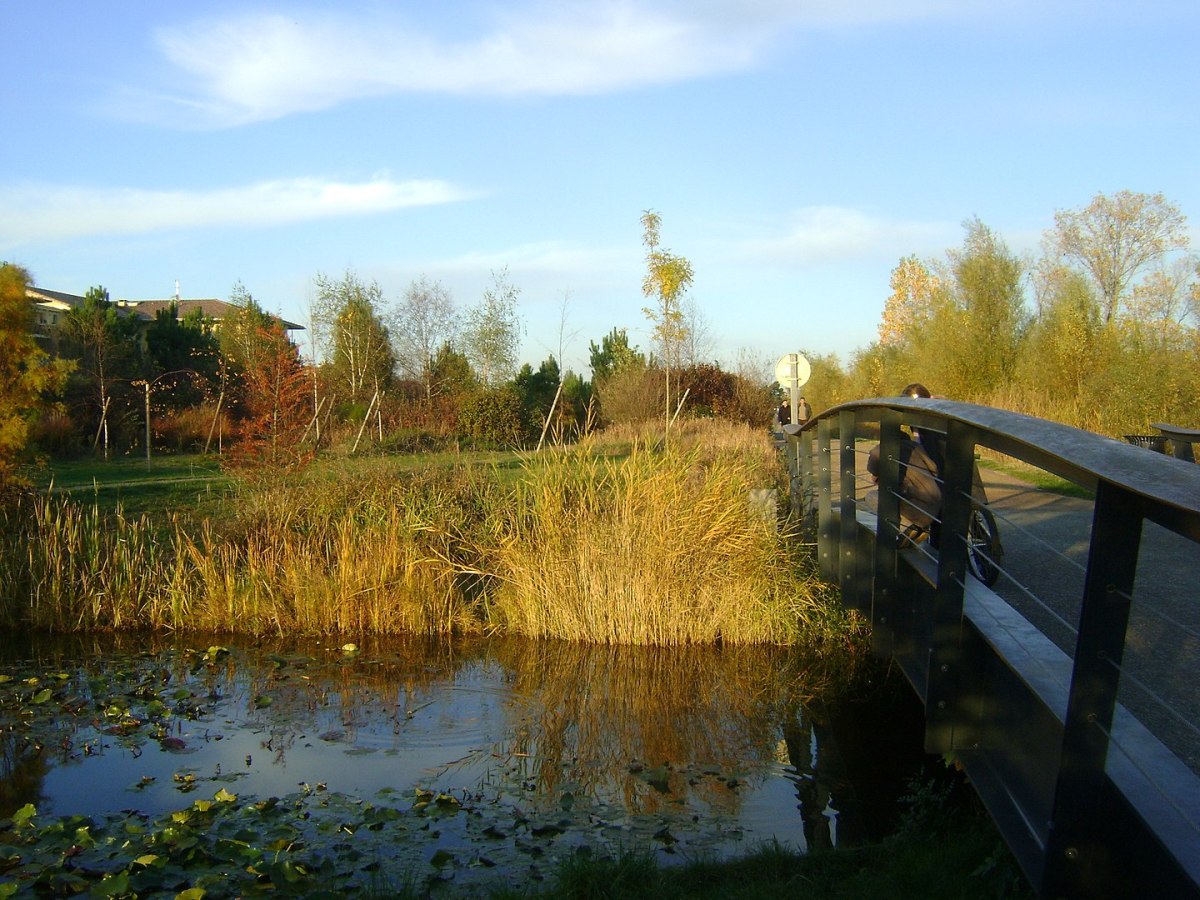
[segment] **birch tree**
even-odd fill
[[[365,401],[390,384],[394,366],[394,359],[386,328],[381,318],[382,292],[377,282],[365,283],[349,270],[337,282],[319,273],[315,280],[316,293],[312,316],[317,341],[334,385],[340,397],[354,403]]]
[[[521,333],[521,324],[517,312],[517,299],[521,291],[509,281],[507,269],[492,273],[493,284],[484,293],[480,303],[467,312],[463,335],[464,349],[481,381],[486,386],[491,387],[509,380],[515,373]]]
[[[681,302],[693,280],[692,264],[684,257],[675,255],[660,245],[661,216],[653,210],[646,210],[641,217],[647,269],[643,282],[643,295],[653,299],[654,305],[643,308],[644,313],[653,326],[653,335],[662,355],[666,382],[665,400],[666,406],[666,422],[670,422],[672,410],[671,381],[672,366],[677,364],[686,335],[686,326]]]
[[[423,276],[411,283],[391,317],[390,331],[398,367],[404,376],[422,383],[427,404],[432,401],[434,390],[434,360],[441,346],[454,341],[458,330],[458,315],[449,291],[437,281],[431,283]]]

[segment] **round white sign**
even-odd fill
[[[775,371],[776,379],[782,387],[789,388],[802,386],[807,383],[811,374],[811,368],[809,363],[803,355],[798,353],[790,353],[780,358]]]

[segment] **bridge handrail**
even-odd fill
[[[1160,453],[1150,457],[1143,448],[1074,427],[1020,413],[957,401],[902,397],[887,397],[852,401],[831,408],[810,419],[801,430],[811,433],[821,419],[827,420],[846,411],[855,412],[888,409],[907,414],[906,424],[945,431],[948,421],[962,422],[979,430],[978,444],[1016,458],[1093,491],[1099,481],[1109,481],[1157,506],[1200,514],[1200,481],[1195,470]],[[1200,530],[1192,535],[1200,541]]]
[[[1104,894],[1141,876],[1200,898],[1200,779],[1117,702],[1143,521],[1154,521],[1190,541],[1200,543],[1200,467],[1133,445],[1027,415],[956,401],[889,397],[853,401],[828,409],[785,438],[793,480],[793,497],[817,512],[818,552],[823,576],[841,583],[843,602],[871,617],[876,650],[894,657],[926,705],[926,749],[956,753],[1034,886],[1052,897]],[[1078,484],[1095,495],[1090,543],[1073,656],[1066,655],[997,594],[966,577],[966,531],[972,503],[970,486],[976,447],[986,447]],[[896,548],[899,526],[898,451],[902,426],[936,430],[947,434],[940,549],[933,560]],[[878,428],[882,452],[877,514],[862,511],[856,497],[861,479],[855,441]],[[1122,736],[1165,784],[1152,785],[1161,796],[1148,798],[1135,761],[1120,759]],[[974,708],[994,708],[994,718],[1023,721],[1029,733],[1009,739]],[[1051,669],[1065,673],[1056,688],[1042,676]]]

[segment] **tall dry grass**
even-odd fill
[[[444,472],[395,479],[276,483],[232,499],[222,515],[193,528],[174,518],[169,524],[111,514],[61,498],[37,498],[5,513],[11,528],[0,550],[4,621],[59,631],[138,628],[264,633],[424,633],[481,628],[464,570],[478,568],[463,533],[480,517],[481,497],[472,493],[487,488],[467,474]]]
[[[667,442],[652,432],[617,435],[615,441],[531,456],[518,471],[449,465],[419,469],[371,469],[261,480],[230,496],[209,517],[127,517],[61,498],[30,498],[4,511],[4,535],[0,537],[0,621],[59,631],[143,629],[270,634],[398,634],[504,630],[524,635],[603,643],[655,645],[843,642],[849,626],[773,518],[750,504],[750,489],[772,486],[780,467],[764,436],[736,426],[674,428]]]
[[[514,490],[513,502],[491,519],[492,543],[487,552],[497,584],[491,598],[491,613],[500,628],[531,636],[621,644],[794,643],[828,623],[829,608],[814,576],[798,565],[774,519],[752,506],[749,493],[774,477],[745,435],[729,444],[647,443],[635,438],[626,457],[617,459],[589,448],[531,460]]]

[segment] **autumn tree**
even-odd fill
[[[982,399],[1012,376],[1029,317],[1025,307],[1022,285],[1024,266],[999,236],[975,217],[964,224],[966,234],[962,248],[948,252],[949,266],[953,279],[951,287],[952,302],[942,309],[943,320],[938,327],[924,329],[939,343],[929,353],[939,350],[955,365],[942,389],[962,399]]]
[[[670,421],[672,410],[671,399],[671,373],[673,364],[677,366],[681,348],[686,339],[686,325],[681,305],[682,300],[693,280],[692,264],[684,257],[675,255],[660,245],[661,216],[653,210],[646,210],[641,217],[647,269],[643,282],[643,295],[654,300],[654,305],[642,310],[653,326],[653,335],[660,350],[665,374],[666,422]]]
[[[280,321],[272,318],[258,326],[254,340],[247,343],[249,354],[240,361],[243,390],[244,417],[236,455],[241,462],[278,469],[291,468],[307,460],[310,456],[300,447],[300,439],[310,416],[304,401],[308,390],[308,378],[300,359],[298,349],[289,341]]]
[[[244,401],[248,392],[244,375],[268,349],[273,319],[261,306],[240,281],[235,283],[230,295],[230,309],[223,318],[217,335],[219,354],[216,377],[218,394],[216,409],[217,417],[224,408],[240,416],[248,414]]]
[[[0,496],[14,479],[14,470],[28,442],[30,420],[47,406],[47,395],[61,389],[72,366],[67,360],[52,360],[37,344],[33,334],[32,306],[27,296],[30,279],[27,270],[5,261],[0,264]]]
[[[880,344],[884,346],[903,346],[921,328],[931,315],[936,298],[943,289],[942,281],[915,255],[903,257],[892,271],[889,284],[891,291],[886,301],[878,331]]]
[[[390,319],[390,331],[397,364],[403,376],[423,384],[427,404],[432,401],[435,386],[433,362],[439,348],[455,339],[458,329],[458,315],[449,291],[437,281],[431,283],[423,276],[411,283]]]
[[[1056,398],[1058,404],[1074,404],[1073,414],[1076,421],[1083,421],[1083,412],[1095,403],[1090,384],[1094,373],[1103,368],[1102,347],[1104,343],[1098,307],[1089,280],[1081,273],[1067,268],[1060,275],[1049,280],[1039,301],[1039,312],[1032,324],[1017,373],[1019,382],[1029,388],[1027,393]]]
[[[1102,321],[1107,324],[1114,319],[1128,300],[1134,280],[1152,264],[1160,261],[1171,252],[1187,249],[1186,217],[1160,193],[1151,194],[1121,191],[1111,196],[1100,193],[1083,209],[1055,212],[1055,229],[1045,237],[1048,249],[1079,267],[1091,280],[1099,298]]]
[[[273,320],[240,281],[235,283],[230,295],[231,310],[223,317],[218,334],[219,349],[223,356],[235,366],[244,368],[260,351],[263,344],[269,342],[268,334]]]
[[[344,400],[356,404],[367,400],[390,384],[394,367],[394,359],[387,330],[382,320],[382,292],[377,282],[364,283],[352,272],[348,271],[337,282],[319,273],[315,278],[316,296],[313,305],[313,324],[316,337],[335,391]]]
[[[492,387],[508,381],[515,372],[521,334],[521,324],[517,312],[517,300],[521,291],[509,281],[507,269],[492,272],[492,284],[484,293],[479,303],[467,312],[462,337],[464,349],[484,386]]]

